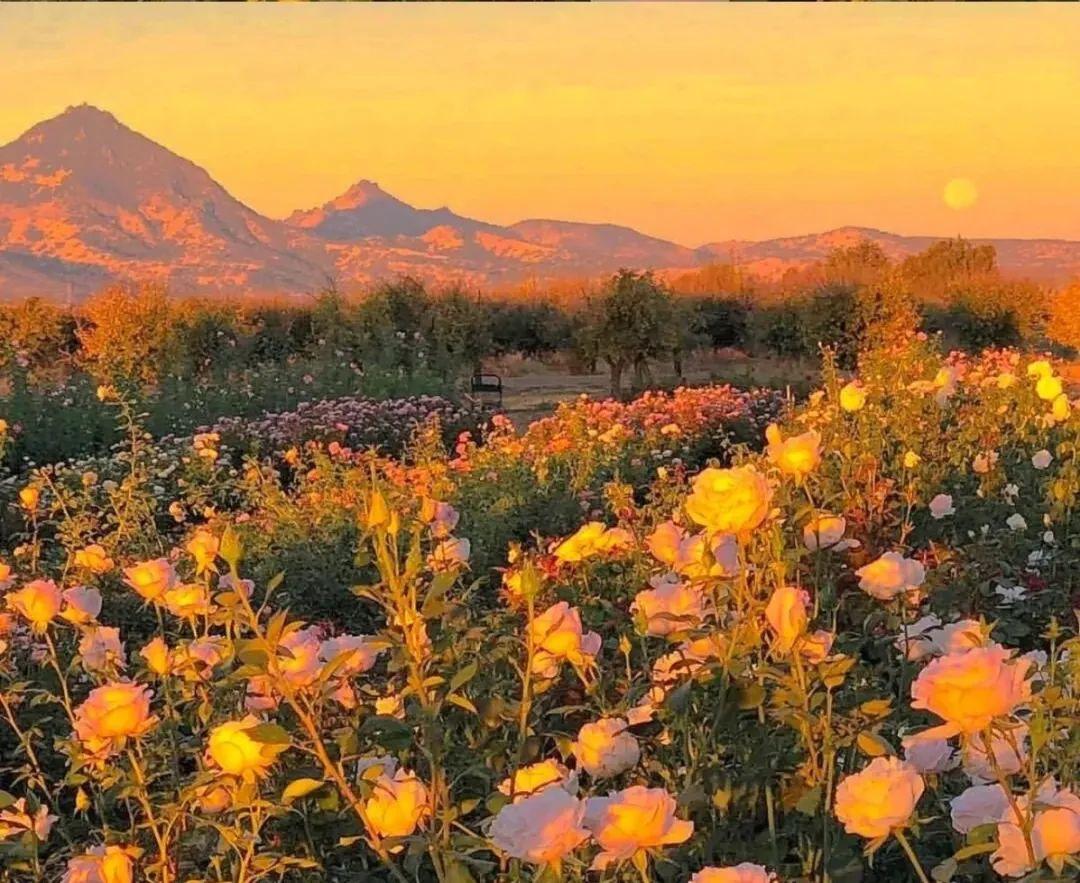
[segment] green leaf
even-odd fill
[[[474,660],[456,673],[451,679],[449,688],[452,693],[471,680],[477,674],[478,668],[478,661]]]
[[[284,728],[277,724],[271,723],[262,723],[249,728],[244,731],[248,736],[254,740],[264,744],[291,744],[291,738],[289,734]]]

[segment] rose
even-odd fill
[[[846,520],[841,516],[835,516],[825,513],[820,513],[812,518],[803,529],[803,543],[811,551],[836,547],[842,542],[846,529]],[[854,541],[843,544],[844,548],[849,548],[853,545]]]
[[[126,658],[118,627],[94,626],[84,631],[78,649],[84,668],[89,671],[106,672],[112,667],[122,669],[126,667]]]
[[[62,596],[67,605],[60,615],[67,621],[78,624],[86,624],[96,619],[102,608],[102,596],[96,589],[77,586],[64,591]]]
[[[35,839],[40,842],[46,841],[50,835],[54,822],[58,820],[58,816],[50,815],[48,809],[45,805],[39,805],[35,813],[31,815],[27,808],[26,798],[19,798],[8,807],[0,810],[0,840],[11,837],[20,835],[26,832],[33,832]]]
[[[204,585],[197,583],[191,583],[176,586],[165,591],[161,599],[170,613],[178,617],[186,619],[201,615],[206,615],[211,612],[212,606],[208,590]]]
[[[711,606],[700,589],[680,581],[659,583],[655,588],[638,592],[630,610],[644,620],[646,634],[654,636],[664,636],[700,626],[705,617],[711,614]]]
[[[384,771],[373,783],[372,793],[365,805],[365,814],[370,831],[380,837],[404,837],[413,833],[430,814],[431,810],[427,787],[410,771],[399,769],[392,777]]]
[[[565,602],[559,602],[534,619],[530,629],[534,649],[533,672],[553,677],[559,661],[567,660],[577,667],[589,664],[600,648],[601,642],[600,636],[592,631],[584,634],[579,611]]]
[[[860,588],[879,600],[891,600],[902,592],[911,591],[921,586],[925,578],[925,570],[922,564],[916,560],[906,558],[896,552],[886,552],[876,560],[858,569],[856,573],[860,578]]]
[[[499,786],[499,791],[508,796],[512,796],[515,802],[535,794],[548,787],[555,785],[567,786],[567,790],[576,790],[576,780],[572,783],[567,768],[553,758],[521,767],[514,773],[513,778],[507,778]]]
[[[853,413],[859,411],[864,407],[868,394],[866,388],[858,381],[852,381],[841,388],[839,395],[839,401],[841,408],[845,411]]]
[[[9,593],[6,598],[7,607],[20,614],[29,621],[36,632],[44,632],[52,620],[60,610],[62,598],[61,593],[55,582],[48,580],[34,580],[18,591]]]
[[[1009,797],[999,783],[987,785],[977,785],[971,786],[950,801],[950,817],[954,829],[960,833],[967,834],[975,828],[985,824],[1000,822],[1009,806]]]
[[[589,832],[583,826],[585,804],[561,788],[549,788],[505,806],[496,815],[488,834],[494,846],[511,857],[536,864],[558,866],[561,860],[589,837]]]
[[[692,491],[685,503],[686,512],[694,522],[706,528],[711,532],[734,533],[748,533],[762,523],[769,513],[772,491],[765,477],[750,465],[728,469],[708,468],[699,473],[693,483]]]
[[[633,538],[626,530],[619,528],[608,529],[602,522],[593,521],[585,524],[574,534],[558,544],[552,553],[560,561],[566,563],[579,562],[600,554],[607,554],[627,548],[633,544]]]
[[[251,784],[265,777],[278,756],[289,747],[289,742],[264,742],[258,738],[257,732],[261,722],[251,714],[238,721],[227,721],[215,727],[209,735],[207,746],[207,759],[224,772]]]
[[[1032,870],[1045,860],[1054,868],[1056,874],[1060,876],[1067,858],[1080,851],[1080,798],[1068,789],[1056,790],[1053,781],[1047,781],[1039,788],[1033,806],[1025,794],[1014,801],[1022,816],[1018,816],[1011,805],[1003,811],[997,830],[998,849],[991,855],[994,871],[1005,876],[1021,876]],[[1023,830],[1030,825],[1030,852]]]
[[[886,837],[893,831],[906,826],[924,789],[923,780],[913,765],[894,757],[878,757],[860,772],[848,776],[840,782],[835,794],[835,813],[847,832],[871,839]]]
[[[777,424],[770,424],[766,431],[768,459],[783,473],[801,482],[818,467],[821,461],[820,442],[820,434],[814,430],[784,439]]]
[[[974,648],[961,653],[953,653],[932,661],[919,675],[912,686],[912,708],[925,709],[942,718],[945,724],[936,730],[942,735],[973,734],[986,729],[994,720],[1007,716],[1030,697],[1031,691],[1026,675],[1031,663],[1026,659],[1012,659],[1012,651],[994,643],[986,647]]]
[[[1044,375],[1039,378],[1036,384],[1036,393],[1041,400],[1048,401],[1052,401],[1062,394],[1063,389],[1063,385],[1060,378],[1052,375]]]
[[[707,867],[698,872],[691,877],[689,883],[777,883],[777,876],[763,866],[748,862],[744,862],[737,865],[720,868],[716,867]]]
[[[320,655],[322,644],[321,631],[315,626],[290,631],[280,641],[278,646],[287,652],[277,655],[277,666],[282,676],[293,686],[299,688],[310,686],[317,679],[322,666]]]
[[[113,749],[121,746],[126,739],[141,736],[157,722],[150,712],[151,693],[147,687],[132,682],[118,681],[108,683],[91,691],[86,700],[74,711],[74,724],[75,734],[89,752],[96,755],[107,756]]]
[[[1042,449],[1034,454],[1031,459],[1033,467],[1038,470],[1044,470],[1049,467],[1053,459],[1052,455],[1047,449]]]
[[[956,510],[953,506],[953,499],[951,495],[941,493],[937,495],[930,501],[929,508],[932,518],[939,520],[954,514]]]
[[[114,566],[114,562],[107,554],[104,548],[98,544],[91,544],[75,553],[74,562],[77,566],[82,567],[95,574],[101,574],[110,571]]]
[[[784,653],[789,652],[800,637],[805,632],[808,620],[807,607],[809,596],[805,591],[794,587],[784,586],[774,591],[766,608],[765,615],[769,625],[776,635],[775,649]]]
[[[130,883],[133,879],[132,856],[136,851],[132,849],[114,845],[102,846],[92,848],[85,853],[69,860],[62,883]]]
[[[176,574],[172,564],[166,559],[160,558],[153,560],[139,563],[124,569],[126,583],[134,589],[140,596],[149,601],[159,600],[176,582]]]
[[[186,545],[186,549],[196,559],[196,572],[200,574],[209,569],[213,569],[214,563],[218,554],[220,542],[218,538],[208,531],[204,530],[198,530]]]
[[[626,731],[628,727],[627,721],[620,718],[605,718],[582,726],[572,748],[580,766],[594,778],[612,777],[636,765],[640,757],[640,748],[634,736]]]
[[[633,859],[640,854],[643,859],[647,850],[667,845],[682,843],[690,838],[694,829],[693,823],[675,818],[676,802],[665,790],[634,786],[605,797],[596,797],[587,799],[584,820],[585,826],[600,844],[602,851],[593,862],[593,869],[602,870],[612,863]]]
[[[467,565],[471,549],[469,539],[448,537],[439,542],[432,551],[428,558],[428,563],[432,570],[439,571],[447,571]]]
[[[146,662],[149,669],[154,673],[160,676],[166,675],[171,671],[170,651],[164,640],[160,637],[156,637],[141,649],[139,654]]]

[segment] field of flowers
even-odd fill
[[[943,356],[915,337],[865,357],[852,381],[825,365],[823,388],[801,404],[724,387],[647,396],[629,404],[576,401],[518,434],[504,418],[460,435],[448,451],[437,422],[422,425],[404,452],[391,457],[336,438],[273,436],[261,450],[230,448],[216,431],[163,445],[147,437],[123,396],[102,388],[129,441],[107,461],[40,467],[11,488],[3,522],[0,631],[0,853],[3,879],[95,883],[286,880],[378,881],[619,880],[725,883],[1074,879],[1079,867],[1080,655],[1077,651],[1079,420],[1053,363],[1011,351]]]

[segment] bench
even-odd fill
[[[470,383],[470,395],[481,407],[501,409],[503,391],[502,380],[500,375],[478,373],[472,376]]]

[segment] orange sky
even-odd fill
[[[618,222],[692,245],[725,238],[761,238],[860,223],[904,233],[1080,237],[1080,9],[1074,4],[340,4],[318,5],[175,4],[0,4],[0,51],[7,82],[0,108],[0,143],[71,104],[88,101],[204,167],[239,198],[273,217],[323,202],[364,177],[421,208],[448,204],[458,212],[498,222],[539,217]],[[953,178],[971,181],[977,198],[963,209],[946,206],[945,187]],[[949,192],[972,195],[964,184]]]

